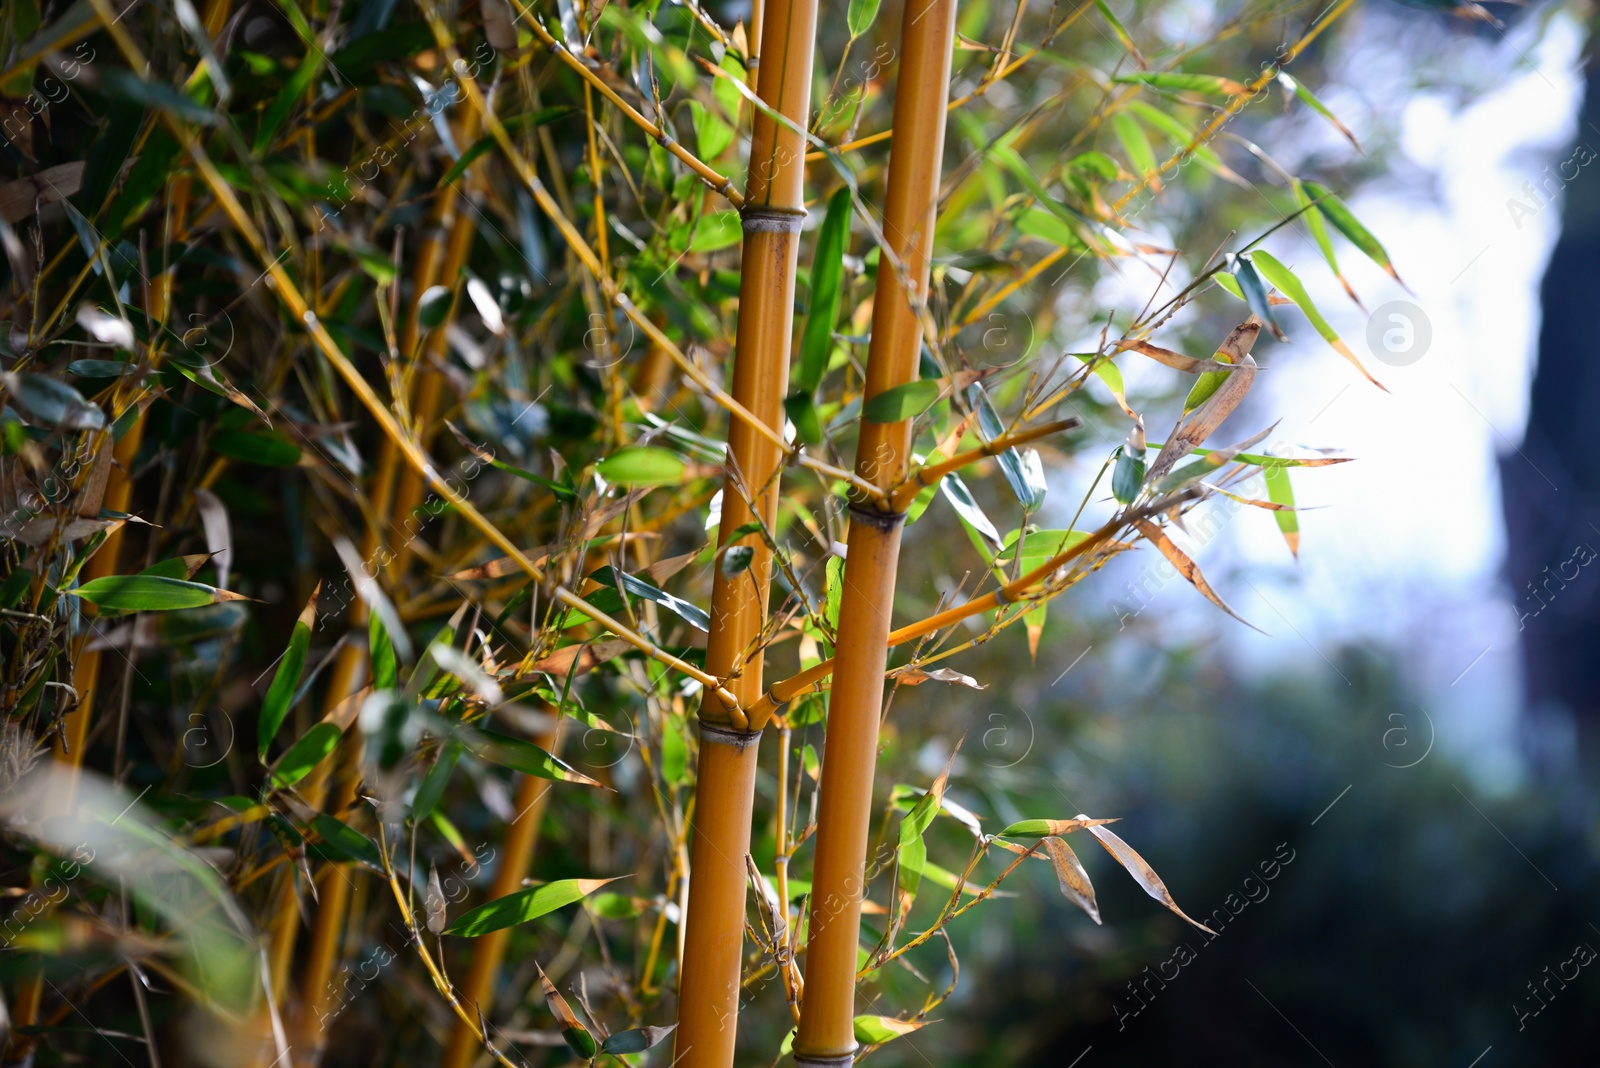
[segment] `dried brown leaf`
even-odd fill
[[[1091,826],[1090,831],[1102,845],[1129,873],[1147,894],[1196,927],[1211,934],[1216,932],[1188,916],[1178,906],[1162,880],[1140,854],[1114,833],[1103,827]]]
[[[1070,846],[1063,839],[1052,837],[1045,840],[1045,847],[1054,868],[1062,894],[1083,910],[1097,925],[1102,923],[1093,888],[1086,871]]]
[[[1195,562],[1172,542],[1163,530],[1147,519],[1142,519],[1135,523],[1136,527],[1162,554],[1198,591],[1215,605],[1240,622],[1260,632],[1260,629],[1251,624],[1236,612],[1211,588]]]

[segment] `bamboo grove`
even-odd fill
[[[1185,547],[1184,516],[1234,504],[1300,549],[1294,491],[1340,458],[1276,438],[1252,388],[1268,360],[1343,358],[1371,379],[1310,296],[1360,258],[1400,281],[1386,251],[1337,193],[1347,174],[1284,168],[1261,133],[1290,124],[1354,138],[1308,86],[1348,4],[1250,3],[1191,41],[1169,39],[1162,5],[756,0],[751,4],[175,0],[169,11],[115,0],[15,1],[0,32],[4,226],[0,802],[6,856],[5,1063],[128,1062],[265,1065],[622,1063],[839,1065],[908,1049],[961,984],[962,916],[1050,886],[1099,924],[1084,842],[1181,921],[1197,925],[1106,813],[1032,812],[971,763],[978,713],[923,767],[932,709],[977,709],[986,657],[1014,645],[1051,677],[1082,599],[1050,603],[1124,556],[1163,562],[1232,616]],[[1144,295],[1131,306],[1100,306],[1107,279]]]

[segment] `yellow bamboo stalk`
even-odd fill
[[[57,761],[76,767],[81,765],[92,716],[101,660],[100,651],[84,651],[74,667],[73,686],[78,695],[78,705],[65,717],[54,755]],[[131,470],[142,439],[144,425],[142,417],[135,420],[115,446],[113,456],[115,465],[108,476],[102,508],[118,512],[127,512],[132,490]],[[95,555],[85,565],[81,576],[83,582],[117,574],[125,532],[124,526],[111,533]],[[59,799],[63,811],[70,811],[75,799],[70,794]],[[69,782],[74,793],[77,781],[74,776]]]
[[[327,1040],[320,1023],[332,999],[330,980],[338,959],[353,871],[329,862],[318,876],[318,906],[300,988],[302,1012],[296,1023],[304,1045],[319,1050]],[[418,251],[413,276],[412,308],[401,329],[401,357],[409,360],[416,349],[419,327],[416,304],[426,290],[443,278],[453,284],[467,256],[475,230],[471,211],[458,211],[465,176],[441,191],[435,202],[428,233]],[[377,560],[394,516],[404,517],[420,503],[423,486],[419,472],[401,462],[400,452],[392,438],[384,437],[374,473],[372,525],[364,539],[362,560]],[[444,329],[433,331],[414,378],[412,407],[423,448],[438,411],[443,376],[432,368],[431,359],[442,353]],[[359,643],[349,643],[339,651],[325,696],[324,713],[330,712],[362,685],[368,660]],[[353,801],[361,774],[362,740],[353,730],[341,742],[333,774],[332,812],[339,813]],[[276,935],[272,960],[274,977],[286,974],[298,924],[291,900],[288,910],[280,906]],[[412,555],[409,536],[394,548],[388,573],[397,580],[403,580]],[[322,805],[328,780],[323,776],[301,791],[312,805]],[[478,134],[477,114],[469,112],[458,128],[464,142],[470,143]],[[363,627],[368,617],[365,606],[358,601],[351,609],[351,628]]]
[[[414,277],[413,303],[430,287],[439,283],[453,288],[468,257],[476,231],[476,214],[470,203],[463,208],[461,197],[471,172],[440,192],[434,211],[430,232],[420,253]],[[437,425],[445,377],[433,365],[445,356],[446,336],[442,325],[428,336],[423,353],[417,355],[411,409],[417,441],[426,450]],[[401,463],[394,486],[392,506],[382,518],[398,518],[403,523],[421,503],[425,486],[419,472]],[[414,359],[420,327],[415,303],[402,328],[400,351],[403,359]],[[406,574],[414,551],[411,538],[406,537],[395,547],[388,573],[397,580]],[[481,129],[478,113],[467,108],[457,131],[463,145],[476,141]],[[392,441],[385,438],[381,463],[396,449]]]
[[[537,845],[540,826],[551,786],[551,781],[524,775],[521,780],[515,800],[518,816],[508,828],[502,843],[498,867],[488,895],[490,901],[520,889]],[[485,1019],[491,1015],[493,981],[503,959],[512,928],[505,928],[474,939],[472,961],[466,978],[459,989],[459,1000]],[[458,1019],[438,1065],[442,1068],[467,1068],[481,1050],[481,1039],[470,1026]],[[557,734],[534,737],[534,744],[553,749],[558,742]]]
[[[804,141],[800,133],[808,119],[817,12],[816,0],[773,0],[764,10],[756,95],[795,127],[780,124],[766,111],[755,110],[744,208],[740,299],[733,379],[733,397],[769,428],[781,427],[789,369],[799,228],[804,218]],[[697,794],[691,826],[689,895],[686,910],[674,1063],[687,1068],[728,1068],[733,1062],[739,1003],[748,855],[760,732],[708,695],[699,708],[700,736]],[[758,642],[766,616],[772,566],[771,551],[759,534],[729,535],[757,519],[767,531],[776,526],[779,478],[786,455],[779,444],[737,419],[729,426],[729,462],[719,526],[719,550],[743,543],[754,552],[748,569],[731,577],[716,569],[705,670],[726,682],[741,706],[760,697],[763,689],[763,656]]]
[[[838,628],[834,686],[828,717],[818,807],[813,886],[800,1021],[794,1045],[797,1066],[841,1068],[851,1064],[856,1047],[853,1028],[857,952],[886,657],[904,513],[878,501],[853,498]],[[942,157],[955,18],[955,0],[910,0],[902,15],[901,48],[883,232],[915,290],[906,292],[899,272],[879,270],[864,391],[865,400],[916,379],[922,337],[919,310],[925,305]],[[887,490],[904,480],[909,466],[910,424],[862,422],[857,448],[856,473]]]

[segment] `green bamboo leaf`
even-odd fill
[[[214,125],[217,121],[217,114],[175,85],[142,79],[126,69],[114,68],[102,74],[102,87],[111,95],[133,100],[182,120],[205,126]]]
[[[526,923],[580,900],[601,887],[621,877],[602,879],[565,879],[517,891],[486,903],[462,915],[443,932],[447,935],[472,937]]]
[[[1095,244],[1084,237],[1084,231],[1078,229],[1089,222],[1084,217],[1059,201],[1049,193],[1020,154],[1008,146],[998,145],[989,148],[989,155],[996,162],[1004,166],[1044,208],[1061,220],[1074,235],[1075,243],[1070,245],[1066,242],[1057,239],[1057,243],[1065,247],[1075,247]]]
[[[1350,297],[1360,307],[1361,303],[1350,284],[1340,271],[1334,247],[1327,229],[1327,221],[1320,211],[1315,208],[1301,180],[1295,179],[1290,183],[1296,206],[1305,225],[1330,268]]]
[[[593,571],[589,577],[611,588],[620,588],[630,594],[659,604],[700,631],[709,633],[711,618],[706,611],[647,582],[625,572],[616,571],[608,566]]]
[[[135,366],[132,362],[106,360],[85,359],[71,361],[67,367],[67,372],[75,376],[89,378],[116,378],[133,370]]]
[[[280,728],[290,709],[302,675],[315,618],[316,590],[311,596],[294,625],[287,648],[279,662],[273,681],[264,700],[258,727],[258,755],[264,760],[274,737]]]
[[[743,232],[741,218],[738,211],[730,209],[703,214],[699,219],[688,242],[687,250],[693,252],[711,252],[731,247],[741,241]]]
[[[433,812],[465,748],[459,740],[450,740],[442,746],[433,764],[421,781],[413,798],[411,819],[416,823],[428,818]]]
[[[108,109],[104,128],[91,147],[76,196],[85,216],[93,219],[103,205],[144,125],[144,109],[138,102],[127,98],[113,98]],[[25,89],[21,95],[28,95]]]
[[[795,383],[798,392],[808,396],[815,393],[826,371],[833,344],[833,330],[838,317],[843,283],[843,257],[847,249],[851,216],[851,193],[849,187],[841,187],[829,199],[823,222],[819,230],[812,261],[809,309],[800,345],[800,360]]]
[[[1230,273],[1217,273],[1212,276],[1213,280],[1223,289],[1240,301],[1246,301],[1244,293],[1238,282]]]
[[[557,1018],[563,1038],[569,1047],[580,1059],[592,1062],[600,1049],[594,1037],[571,1009],[541,967],[536,965],[547,1005]]]
[[[321,840],[320,845],[312,844],[308,848],[323,859],[335,862],[359,862],[381,872],[384,867],[383,856],[375,842],[335,817],[324,813],[317,813],[310,818],[309,826]]]
[[[1364,367],[1354,353],[1322,315],[1311,300],[1303,285],[1289,268],[1263,250],[1257,250],[1251,257],[1263,276],[1297,305],[1325,341],[1351,363],[1373,384],[1384,388]]]
[[[923,1022],[902,1020],[892,1017],[877,1015],[861,1015],[854,1018],[853,1024],[854,1036],[857,1041],[869,1045],[879,1045],[915,1031],[924,1026]]]
[[[1145,65],[1143,57],[1126,28],[1121,21],[1112,11],[1105,0],[1095,0],[1095,6],[1097,10],[1110,26],[1127,52],[1134,58],[1136,63],[1141,67]]]
[[[291,746],[277,762],[271,776],[273,785],[276,789],[288,789],[308,774],[337,747],[343,733],[337,724],[324,721],[316,724]]]
[[[1125,111],[1119,111],[1113,117],[1113,125],[1119,141],[1122,145],[1136,173],[1142,177],[1153,174],[1157,167],[1157,163],[1152,146],[1145,132],[1131,114]]]
[[[933,405],[939,398],[943,390],[943,384],[937,380],[918,380],[885,389],[866,401],[862,408],[862,418],[870,422],[888,424],[898,423],[921,414]]]
[[[395,690],[398,685],[397,659],[393,644],[379,614],[371,613],[369,620],[369,660],[374,690]]]
[[[599,461],[595,469],[608,483],[627,486],[648,486],[673,485],[683,482],[689,465],[677,454],[656,446],[628,446]]]
[[[1214,173],[1236,183],[1244,181],[1237,174],[1225,165],[1215,151],[1205,144],[1193,145],[1195,133],[1174,117],[1145,101],[1137,100],[1129,102],[1128,107],[1148,124],[1166,134],[1178,150],[1189,150],[1194,159]]]
[[[698,153],[702,159],[714,160],[719,157],[735,137],[735,129],[716,112],[698,101],[690,101],[689,105],[694,129],[696,133]]]
[[[264,429],[252,431],[225,429],[214,434],[210,443],[213,451],[222,456],[242,462],[263,466],[280,467],[295,467],[299,462],[303,451],[282,431]]]
[[[1009,448],[1000,453],[997,458],[1003,474],[1014,495],[1027,512],[1035,511],[1043,504],[1047,489],[1037,452],[1029,449],[1026,454],[1017,448]],[[981,383],[974,383],[967,389],[967,398],[977,416],[977,424],[980,435],[986,443],[1004,435],[1005,428]]]
[[[1403,285],[1384,246],[1374,237],[1341,200],[1325,187],[1308,179],[1304,184],[1305,190],[1328,221],[1365,255]]]
[[[1075,358],[1089,365],[1091,371],[1112,393],[1119,408],[1130,417],[1135,416],[1126,399],[1124,380],[1119,369],[1111,359],[1096,353],[1074,353]]]
[[[1246,86],[1234,80],[1219,76],[1178,72],[1135,72],[1114,77],[1112,82],[1122,84],[1142,84],[1158,89],[1195,92],[1223,96],[1237,96],[1249,91]]]
[[[1361,145],[1353,133],[1307,88],[1303,84],[1283,70],[1278,70],[1277,80],[1287,89],[1295,93],[1299,98],[1333,125],[1346,137],[1357,150],[1361,152]]]
[[[607,1037],[600,1047],[600,1052],[620,1056],[645,1052],[665,1039],[677,1027],[676,1023],[666,1026],[648,1026],[616,1032]]]
[[[467,148],[441,177],[436,187],[444,188],[459,180],[474,162],[498,144],[493,134],[482,137]],[[507,131],[532,130],[573,113],[576,109],[570,106],[552,106],[541,108],[503,120],[503,124]]]
[[[137,219],[164,185],[181,148],[177,138],[162,124],[158,124],[149,135],[105,215],[103,232],[109,242],[116,240],[130,223]]]
[[[594,786],[600,785],[597,781],[577,771],[560,759],[532,743],[493,732],[479,729],[466,736],[466,743],[472,752],[481,759],[534,777]]]
[[[943,477],[939,484],[941,492],[956,510],[959,517],[970,531],[998,547],[1001,543],[1000,535],[994,525],[974,499],[965,483],[954,472]],[[986,559],[992,554],[984,552]]]
[[[881,0],[850,0],[847,10],[847,26],[852,39],[859,38],[870,29],[877,16]]]
[[[825,566],[826,586],[826,596],[825,617],[831,630],[836,633],[842,600],[843,576],[846,562],[842,556],[830,555]]]
[[[281,88],[267,108],[251,145],[252,152],[260,156],[271,146],[273,138],[294,109],[302,100],[321,71],[326,60],[326,54],[314,46],[302,57],[298,67]],[[306,40],[313,39],[307,35]]]
[[[1232,273],[1246,302],[1254,313],[1272,332],[1279,341],[1288,340],[1275,318],[1266,288],[1248,256],[1233,256],[1231,267]],[[1228,372],[1207,372],[1213,374],[1225,374]]]
[[[105,426],[105,414],[100,408],[83,397],[75,388],[57,379],[37,374],[26,374],[19,376],[7,375],[3,383],[15,400],[37,421],[71,430],[96,430]]]
[[[1130,504],[1139,496],[1145,480],[1147,469],[1144,450],[1136,450],[1120,445],[1113,469],[1112,489],[1114,498],[1123,504]]]
[[[1299,532],[1298,513],[1294,510],[1295,500],[1287,466],[1270,466],[1263,469],[1269,500],[1286,507],[1273,513],[1278,526],[1293,554],[1297,559],[1300,536]]]
[[[90,602],[103,610],[127,612],[150,611],[168,611],[200,607],[225,601],[248,600],[241,595],[207,585],[161,576],[137,576],[107,576],[63,592]]]

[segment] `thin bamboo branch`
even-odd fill
[[[1040,585],[1054,572],[1112,539],[1121,530],[1137,521],[1198,499],[1200,491],[1186,490],[1148,506],[1124,511],[1078,542],[1004,586],[889,633],[886,639],[886,649],[928,635],[969,618],[1026,599],[1033,588]],[[837,658],[829,658],[774,685],[746,710],[752,724],[766,724],[778,709],[834,673]]]
[[[539,832],[551,787],[550,781],[530,776],[522,776],[514,802],[518,814],[507,828],[493,882],[488,892],[488,900],[495,900],[521,888],[537,845]],[[492,1008],[492,987],[512,932],[506,928],[477,937],[468,974],[461,988],[460,1000],[486,1019]],[[439,1068],[466,1068],[476,1056],[481,1045],[480,1037],[458,1018],[439,1063]],[[560,741],[554,733],[534,738],[535,744],[553,751]]]
[[[1035,427],[1006,433],[985,444],[958,454],[945,461],[921,467],[889,493],[895,510],[904,510],[920,490],[935,484],[947,474],[961,469],[981,459],[996,456],[1010,448],[1077,427],[1081,422],[1076,416]]]
[[[664,122],[660,125],[648,119],[629,104],[581,58],[548,31],[539,19],[517,0],[511,0],[518,12],[519,20],[524,22],[556,58],[579,75],[586,85],[597,91],[618,109],[624,116],[686,165],[709,187],[737,207],[743,207],[745,199],[732,185],[732,179],[716,171],[675,139]]]

